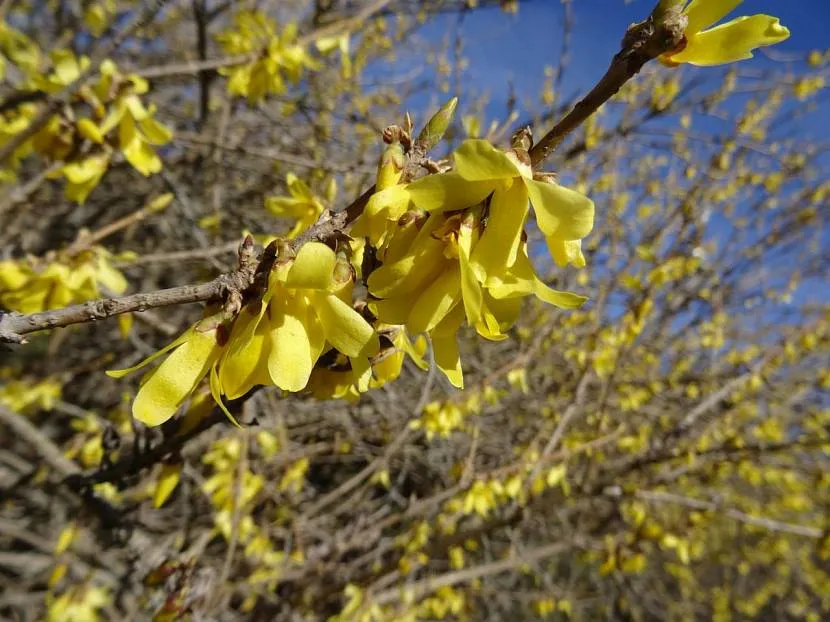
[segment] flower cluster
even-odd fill
[[[464,385],[457,339],[458,330],[467,324],[488,340],[503,340],[517,321],[523,298],[530,296],[569,310],[583,305],[585,297],[551,289],[537,275],[529,257],[525,228],[532,204],[537,223],[557,264],[585,266],[580,240],[592,229],[594,204],[583,195],[559,185],[550,174],[534,173],[522,144],[505,153],[484,140],[467,140],[453,153],[453,167],[405,184],[404,170],[413,153],[433,145],[447,127],[455,104],[454,99],[437,114],[414,143],[406,130],[394,126],[385,135],[388,145],[379,167],[376,189],[353,228],[351,241],[343,235],[328,245],[314,240],[295,248],[284,241],[274,241],[275,258],[258,292],[248,292],[241,308],[215,310],[166,347],[133,368],[109,373],[117,378],[166,355],[166,359],[146,377],[133,404],[133,416],[151,426],[168,420],[207,377],[213,398],[232,418],[223,401],[239,399],[257,385],[272,385],[289,392],[305,391],[319,398],[350,398],[397,378],[406,355],[423,368],[427,340],[436,366],[457,388]],[[273,206],[301,217],[293,237],[320,212],[320,203],[305,184],[292,176],[287,183],[292,196]],[[357,273],[368,287],[366,302],[352,302]]]
[[[58,255],[42,259],[10,260],[0,261],[0,306],[21,313],[35,313],[101,297],[104,292],[121,294],[127,289],[127,282],[123,274],[112,265],[109,254],[103,248],[95,247],[71,256]]]
[[[11,162],[11,168],[0,171],[0,180],[11,181],[21,160],[34,153],[49,161],[60,165],[49,173],[51,178],[65,178],[65,195],[71,200],[82,204],[99,183],[110,166],[114,154],[118,152],[138,171],[145,176],[160,172],[162,163],[154,148],[167,143],[172,139],[172,132],[155,118],[156,109],[153,105],[145,106],[140,97],[149,90],[148,82],[135,75],[122,75],[112,61],[106,60],[101,64],[97,81],[81,87],[75,97],[78,107],[65,107],[60,114],[52,116],[42,128],[15,150]],[[24,87],[51,94],[60,92],[63,88],[79,79],[91,62],[88,58],[63,49],[53,50],[49,56],[47,70],[40,73],[38,69],[43,60],[34,47],[31,53],[11,57],[28,70]],[[29,103],[20,106],[0,116],[0,146],[26,129],[42,108],[39,104]],[[0,30],[0,40],[4,32],[10,37],[9,30]]]
[[[557,264],[585,266],[580,240],[592,229],[594,208],[590,199],[553,181],[552,176],[534,174],[519,148],[504,153],[484,140],[466,140],[453,154],[454,170],[431,175],[408,184],[388,184],[379,179],[380,191],[372,197],[355,230],[368,236],[371,243],[377,246],[382,265],[368,276],[369,308],[384,323],[405,326],[410,334],[429,334],[437,366],[456,387],[464,386],[456,336],[461,325],[468,324],[486,339],[502,340],[518,318],[522,297],[531,296],[563,308],[579,308],[586,298],[547,287],[537,275],[530,261],[524,231],[531,204],[539,227]]]
[[[237,12],[233,19],[233,27],[218,35],[217,40],[227,54],[247,55],[252,60],[219,71],[228,77],[228,92],[233,95],[246,96],[251,104],[260,101],[268,95],[285,93],[286,82],[297,83],[305,71],[319,69],[319,64],[298,41],[296,24],[290,23],[279,33],[276,23],[260,10]]]
[[[142,367],[169,352],[164,362],[148,374],[133,403],[133,416],[149,425],[157,425],[169,419],[193,392],[204,378],[208,377],[214,399],[222,406],[222,395],[231,400],[241,397],[256,385],[274,385],[286,391],[297,392],[306,388],[316,363],[325,355],[347,368],[352,381],[363,390],[368,389],[371,378],[371,357],[378,353],[380,345],[376,330],[351,305],[354,271],[348,262],[323,243],[313,242],[302,246],[293,258],[287,250],[277,258],[271,271],[266,290],[262,297],[245,305],[240,312],[230,319],[221,311],[198,322],[167,347],[130,369],[108,372],[112,377],[119,377]]]

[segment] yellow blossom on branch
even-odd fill
[[[670,66],[686,63],[702,66],[720,65],[750,58],[754,49],[775,44],[787,39],[790,34],[789,30],[780,24],[778,18],[761,14],[739,17],[711,28],[707,28],[720,21],[740,4],[743,0],[692,0],[683,8],[683,13],[688,19],[684,40],[679,49],[672,51],[661,56],[661,61]]]

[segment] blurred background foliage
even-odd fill
[[[587,268],[555,268],[535,235],[529,239],[549,284],[591,297],[579,312],[528,303],[510,339],[495,344],[462,333],[466,390],[457,391],[440,375],[407,362],[399,379],[350,402],[259,390],[240,407],[241,430],[224,423],[205,392],[195,395],[181,426],[144,429],[128,416],[137,383],[106,378],[104,369],[131,366],[199,318],[195,306],[167,308],[35,336],[28,346],[0,351],[0,616],[14,620],[238,620],[767,619],[819,621],[830,613],[830,322],[826,215],[830,196],[829,141],[822,139],[830,73],[829,51],[763,52],[757,60],[708,71],[650,66],[553,154],[547,166],[597,203],[596,226],[584,244]],[[484,88],[469,78],[467,50],[485,47],[460,26],[479,10],[508,20],[525,2],[472,0],[86,1],[0,2],[0,151],[0,306],[29,312],[117,294],[202,282],[232,267],[243,231],[262,241],[301,230],[326,209],[344,206],[374,181],[382,129],[409,110],[419,123],[453,94],[461,97],[458,113],[438,156],[468,135],[504,144],[519,123],[532,123],[538,137],[576,101],[565,89],[575,20],[595,10],[588,2],[562,2],[549,34],[562,46],[558,58],[534,59],[534,89]],[[49,122],[26,135],[44,113]]]

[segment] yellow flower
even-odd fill
[[[476,252],[470,256],[471,265],[479,278],[505,270],[515,263],[528,211],[528,201],[532,203],[539,228],[545,237],[552,255],[559,265],[571,263],[580,267],[586,265],[581,252],[580,240],[593,228],[594,203],[583,195],[552,182],[534,179],[533,171],[514,154],[500,151],[484,140],[466,140],[454,153],[455,171],[428,176],[404,186],[391,186],[373,195],[366,207],[367,218],[383,218],[394,222],[405,213],[410,203],[429,212],[449,212],[474,206],[491,195],[487,224]]]
[[[506,332],[517,320],[522,297],[532,295],[561,307],[572,308],[580,306],[586,299],[573,294],[551,290],[538,279],[526,254],[525,244],[520,244],[512,267],[478,275],[471,261],[481,243],[479,239],[481,208],[476,209],[448,216],[442,213],[434,213],[422,224],[414,217],[392,238],[386,252],[385,263],[368,277],[369,292],[374,298],[368,304],[380,321],[391,325],[404,325],[413,336],[425,332],[430,336],[437,366],[456,387],[463,387],[463,378],[455,334],[465,321],[487,339],[504,340]]]
[[[138,95],[146,93],[148,89],[147,82],[138,76],[121,77],[113,63],[105,61],[101,67],[102,78],[96,88],[99,97],[104,100],[113,84],[123,82],[128,88],[122,87],[107,116],[101,123],[98,131],[102,137],[117,127],[119,148],[129,163],[144,176],[159,172],[163,166],[153,147],[168,143],[172,137],[172,131],[154,118],[155,106],[145,107]]]
[[[304,70],[317,70],[320,66],[307,52],[303,46],[297,44],[297,26],[293,23],[289,24],[278,35],[276,23],[260,10],[238,12],[233,19],[233,27],[218,35],[217,40],[227,54],[257,55],[253,62],[220,69],[220,73],[228,76],[228,89],[230,94],[246,96],[251,103],[259,101],[269,94],[279,94],[285,91],[285,78],[294,83],[300,80]]]
[[[278,262],[271,274],[268,289],[261,303],[250,305],[241,315],[230,334],[228,349],[219,366],[219,387],[231,400],[242,395],[266,377],[275,385],[287,391],[299,391],[305,388],[316,362],[327,349],[327,344],[349,358],[353,372],[360,376],[370,371],[369,359],[380,347],[374,330],[347,301],[351,295],[351,273],[345,277],[333,250],[321,243],[306,243],[293,261]]]
[[[316,222],[325,207],[321,200],[315,196],[308,185],[291,172],[286,177],[286,184],[291,197],[268,197],[265,201],[265,208],[277,216],[295,219],[298,220],[287,237],[294,238],[301,232]],[[332,178],[327,193],[332,200],[336,189]]]
[[[42,265],[35,261],[18,261],[8,260],[0,262],[0,305],[22,313],[33,313],[101,297],[101,286],[114,293],[119,295],[127,289],[127,282],[122,273],[113,267],[109,260],[109,255],[104,249],[94,248],[70,258],[58,258]]]
[[[160,350],[133,367],[121,370],[106,371],[108,376],[118,378],[144,367],[169,352],[169,356],[156,368],[146,376],[133,402],[132,413],[136,419],[149,426],[157,426],[169,420],[209,373],[215,377],[215,364],[223,351],[219,341],[221,324],[218,316],[213,316],[198,322],[170,344]]]
[[[683,12],[689,20],[685,32],[685,43],[679,50],[662,55],[660,60],[670,66],[686,63],[702,66],[713,66],[751,58],[754,49],[775,44],[787,39],[790,34],[789,30],[780,24],[778,18],[761,14],[740,17],[708,29],[704,29],[718,22],[739,5],[742,0],[692,0],[684,7]]]

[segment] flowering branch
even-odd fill
[[[647,62],[678,47],[683,40],[687,19],[678,4],[667,8],[658,5],[646,20],[629,27],[623,39],[620,52],[615,55],[608,70],[595,87],[530,150],[531,164],[536,166],[545,160],[567,135],[577,128],[601,106],[618,92],[626,82],[635,76]]]

